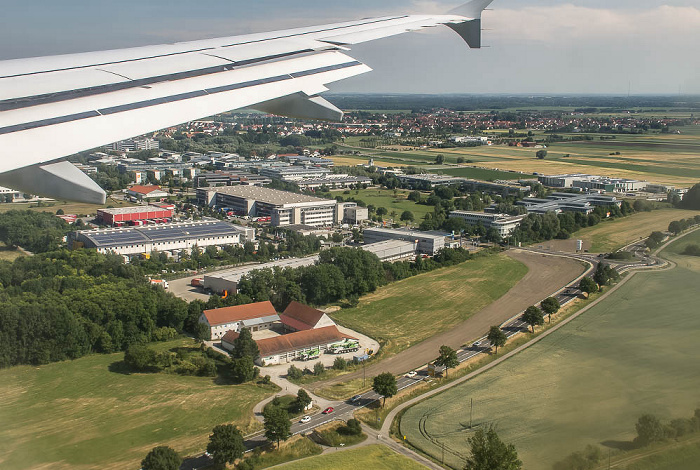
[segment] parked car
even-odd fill
[[[300,423],[308,423],[311,419],[311,417],[307,415],[305,415],[300,419]]]
[[[322,411],[324,412],[321,413],[325,414],[329,414],[333,412],[334,410],[334,408],[333,407],[329,407]]]

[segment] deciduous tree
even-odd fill
[[[541,302],[541,308],[548,316],[548,320],[551,324],[551,315],[556,313],[560,308],[560,304],[558,300],[554,297],[548,297]]]
[[[529,306],[526,310],[523,316],[523,320],[529,325],[531,326],[533,334],[535,326],[539,326],[544,324],[544,319],[542,310],[535,306]]]
[[[280,440],[287,440],[290,436],[291,423],[287,412],[282,408],[275,406],[270,406],[263,412],[265,433],[266,438],[272,441],[276,441],[279,450]]]
[[[522,463],[519,459],[515,447],[511,444],[507,444],[502,441],[497,434],[494,428],[491,427],[486,430],[482,428],[478,429],[474,435],[467,440],[471,447],[470,454],[466,460],[465,470],[520,470],[522,467]]]
[[[493,347],[495,347],[495,354],[499,353],[498,352],[498,348],[504,346],[507,341],[507,337],[505,333],[499,326],[491,326],[488,334],[487,338]]]
[[[215,426],[209,438],[209,442],[207,446],[207,452],[211,454],[214,461],[217,465],[223,466],[228,463],[232,463],[244,455],[245,449],[243,437],[237,427],[231,424]]]
[[[178,470],[182,463],[182,459],[175,450],[166,446],[158,446],[151,450],[141,462],[141,466],[143,470]]]
[[[439,348],[439,356],[435,362],[435,364],[441,366],[445,368],[445,375],[447,378],[447,372],[449,368],[456,367],[459,363],[456,351],[452,348],[448,346],[444,345]]]
[[[380,374],[373,379],[373,389],[375,392],[383,397],[383,401],[382,406],[384,406],[387,397],[390,398],[394,396],[397,392],[397,386],[396,379],[392,373],[386,372]]]

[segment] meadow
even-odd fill
[[[138,468],[139,461],[156,445],[169,445],[183,455],[202,451],[215,424],[234,423],[244,430],[251,430],[255,427],[252,411],[254,405],[274,391],[253,385],[224,385],[209,377],[190,377],[160,373],[152,374],[130,374],[121,372],[118,364],[123,358],[123,353],[107,355],[94,355],[68,362],[56,363],[37,367],[23,366],[0,370],[0,422],[4,424],[0,430],[0,467],[7,470],[48,468],[62,470]],[[192,340],[183,339],[157,345],[159,350],[192,344]]]
[[[63,210],[65,214],[86,215],[95,215],[98,209],[109,207],[127,207],[134,206],[135,204],[119,199],[108,198],[106,204],[102,205],[81,203],[62,201],[50,201],[42,202],[40,206],[36,202],[28,203],[4,203],[0,204],[0,213],[12,210],[29,210],[39,212],[47,212],[55,214],[59,209]]]
[[[661,209],[648,212],[639,212],[627,217],[604,221],[594,227],[587,227],[575,233],[575,238],[590,241],[592,245],[590,251],[596,253],[613,251],[641,238],[646,237],[653,231],[667,231],[670,222],[697,216],[700,211],[672,209]]]
[[[452,468],[462,468],[468,448],[470,409],[468,403],[474,399],[473,422],[475,426],[496,425],[501,438],[516,445],[525,468],[536,470],[550,469],[553,463],[589,444],[615,449],[627,447],[635,435],[635,422],[641,414],[652,413],[665,421],[673,418],[690,416],[699,403],[697,393],[700,383],[700,343],[696,339],[700,318],[695,307],[700,299],[697,288],[700,278],[700,265],[680,266],[670,271],[639,273],[607,299],[550,336],[495,368],[438,396],[422,402],[408,410],[401,421],[400,429],[414,446],[439,459],[445,445],[445,460]],[[665,253],[671,258],[678,258],[675,247]]]
[[[384,343],[384,352],[393,354],[401,351],[440,332],[445,331],[468,318],[508,292],[527,272],[527,266],[502,254],[490,256],[482,256],[455,266],[434,271],[390,284],[362,298],[357,308],[340,310],[331,314],[340,324],[368,335]]]
[[[384,470],[421,470],[425,467],[410,459],[400,455],[382,445],[371,445],[360,448],[313,457],[285,465],[285,470],[345,470],[357,468],[361,469]]]
[[[383,188],[371,188],[373,189],[355,190],[351,190],[349,194],[345,194],[345,190],[339,190],[331,192],[333,196],[341,196],[347,199],[354,198],[376,207],[383,207],[387,209],[389,213],[383,217],[385,220],[394,219],[395,223],[406,224],[400,220],[401,214],[405,211],[409,211],[413,213],[414,217],[414,224],[418,225],[427,213],[433,213],[433,206],[418,204],[413,201],[407,199],[409,191],[405,190],[399,190],[395,191]],[[395,211],[395,217],[390,214]]]

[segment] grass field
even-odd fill
[[[467,448],[469,409],[465,404],[474,398],[473,420],[476,426],[495,424],[502,438],[515,444],[527,469],[550,469],[553,463],[589,444],[623,447],[635,436],[634,425],[641,413],[652,413],[664,420],[691,415],[700,403],[697,391],[700,386],[700,344],[696,337],[700,322],[696,306],[699,300],[700,268],[679,267],[671,271],[638,274],[612,296],[560,330],[499,366],[434,398],[427,400],[408,410],[401,421],[401,433],[408,435],[410,443],[439,458],[443,442],[446,448],[445,459],[452,467],[461,468]]]
[[[394,283],[362,298],[358,308],[337,311],[330,316],[345,326],[386,342],[384,349],[387,353],[397,353],[439,332],[445,331],[469,317],[502,296],[527,273],[526,265],[500,254],[492,256],[483,256],[456,266],[438,270]]]
[[[691,217],[700,214],[700,211],[696,211],[672,209],[663,209],[650,212],[636,213],[628,217],[602,222],[595,226],[585,228],[575,233],[575,238],[592,242],[590,252],[610,252],[641,238],[646,237],[653,231],[666,231],[670,222]]]
[[[697,442],[677,448],[670,449],[648,457],[639,460],[631,464],[618,468],[624,468],[624,470],[697,470],[700,459],[700,443]]]
[[[371,445],[365,447],[313,457],[289,464],[284,467],[287,470],[337,470],[360,469],[385,470],[423,470],[425,467],[408,458],[404,457],[381,445]]]
[[[351,190],[349,194],[344,194],[345,190],[332,191],[333,196],[341,196],[345,198],[353,198],[364,201],[368,205],[373,205],[376,207],[385,207],[390,213],[384,216],[385,220],[392,218],[391,212],[396,211],[395,223],[404,224],[399,219],[402,213],[407,210],[412,212],[415,218],[414,223],[415,225],[419,224],[428,212],[432,213],[434,208],[432,206],[417,204],[413,201],[406,199],[410,191],[404,190],[398,190],[395,198],[394,190],[382,189]]]
[[[0,260],[5,261],[13,261],[18,258],[25,255],[21,251],[12,248],[8,246],[1,242],[0,243]]]
[[[55,201],[43,202],[41,206],[37,206],[37,203],[4,203],[0,204],[0,213],[12,210],[30,210],[40,212],[49,212],[55,214],[59,209],[63,210],[65,214],[88,215],[95,215],[98,209],[108,207],[122,207],[133,206],[134,204],[126,201],[111,199],[110,197],[105,205],[90,204],[61,201]]]
[[[232,422],[244,429],[250,429],[253,421],[252,410],[254,405],[272,392],[253,385],[217,385],[212,378],[192,377],[164,374],[125,374],[110,371],[110,365],[123,360],[123,353],[108,355],[93,355],[73,361],[35,367],[23,366],[0,370],[0,469],[112,469],[137,468],[141,459],[156,445],[168,444],[183,455],[204,449],[209,434],[215,425]],[[169,348],[185,344],[191,344],[191,340],[179,340],[160,344],[158,348]]]

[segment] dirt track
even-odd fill
[[[571,259],[541,255],[512,249],[507,255],[527,265],[529,271],[515,286],[502,297],[452,329],[434,336],[387,359],[366,368],[368,378],[387,371],[397,375],[416,368],[434,359],[440,346],[445,345],[457,348],[486,334],[490,326],[501,324],[529,306],[534,304],[563,287],[584,272],[583,265]],[[315,384],[313,388],[320,388],[362,377],[362,371],[358,371]]]

